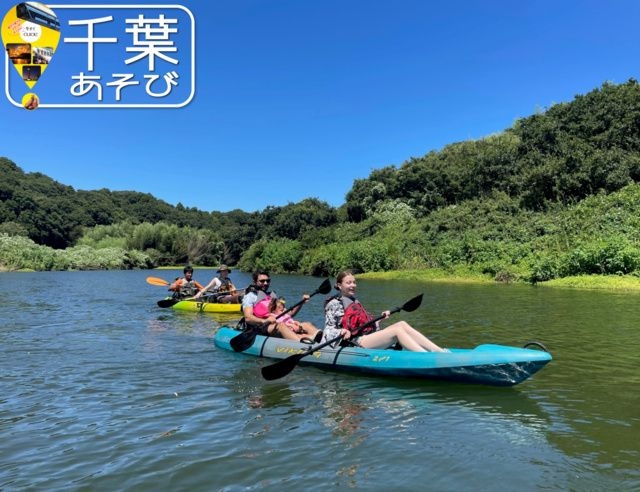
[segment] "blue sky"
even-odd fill
[[[40,108],[32,112],[12,106],[3,92],[0,98],[0,156],[8,157],[27,172],[40,172],[76,189],[131,190],[148,193],[173,205],[177,203],[207,211],[258,210],[316,197],[338,207],[356,178],[366,178],[373,169],[394,165],[462,140],[482,138],[510,127],[516,120],[599,87],[605,81],[620,83],[640,76],[640,3],[635,0],[591,1],[442,0],[433,2],[408,0],[265,0],[187,1],[177,2],[192,11],[196,25],[195,98],[181,109],[66,109]],[[33,92],[69,91],[68,75],[60,75],[68,66],[79,72],[87,61],[72,51],[59,51]],[[16,4],[0,0],[0,16]],[[6,71],[2,62],[2,85]],[[76,4],[106,3],[85,1]]]

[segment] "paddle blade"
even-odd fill
[[[411,312],[416,310],[421,304],[423,298],[423,294],[422,293],[417,296],[411,299],[404,304],[401,308],[403,310],[407,312]]]
[[[167,308],[171,307],[177,303],[181,301],[180,300],[174,299],[164,299],[157,302],[157,305],[162,308]]]
[[[295,354],[270,365],[262,367],[261,371],[263,378],[270,381],[284,377],[292,371],[296,366],[298,362],[306,353],[302,354]]]
[[[329,280],[330,279],[325,279],[322,284],[318,287],[317,292],[323,294],[323,295],[329,293],[331,290],[331,284]]]
[[[163,279],[156,277],[154,277],[150,276],[146,278],[146,282],[152,285],[159,286],[165,286],[169,285],[169,282]]]
[[[244,331],[230,340],[230,344],[234,351],[239,352],[245,351],[252,346],[255,340],[258,332],[254,329],[249,329]]]
[[[261,370],[263,377],[268,380],[274,380],[285,376],[292,371],[300,360],[327,346],[332,345],[341,341],[344,335],[341,335],[333,339],[324,342],[309,349],[304,352],[290,356],[269,366],[265,366]]]

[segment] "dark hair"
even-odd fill
[[[261,275],[265,275],[269,276],[269,272],[263,269],[259,269],[255,271],[254,271],[252,275],[252,276],[254,283],[256,283],[259,276]]]
[[[184,273],[190,272],[193,273],[193,268],[189,265],[188,265],[184,267],[183,272]]]

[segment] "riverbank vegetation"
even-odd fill
[[[640,273],[640,85],[634,79],[619,85],[607,83],[589,93],[520,120],[503,132],[478,140],[458,142],[396,166],[375,170],[366,178],[355,180],[343,206],[335,208],[315,198],[257,212],[207,212],[170,205],[141,192],[76,191],[37,173],[25,174],[15,163],[0,157],[0,169],[6,178],[0,186],[0,270],[30,269],[144,268],[188,262],[201,265],[232,264],[247,272],[259,266],[277,272],[329,275],[348,267],[360,272],[389,272],[418,277],[537,283],[573,279],[594,284],[593,278],[628,279],[631,286]]]

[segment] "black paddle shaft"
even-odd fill
[[[292,371],[301,359],[327,346],[340,341],[345,336],[342,335],[316,346],[308,349],[304,352],[299,354],[294,354],[273,364],[266,366],[261,369],[262,376],[267,380],[274,380],[284,377]],[[397,307],[389,311],[390,315],[403,310],[409,312],[416,310],[422,303],[423,293],[406,302],[402,307]],[[376,318],[371,320],[359,327],[361,329],[373,325],[387,316],[381,315]]]
[[[180,302],[186,299],[181,299],[172,298],[168,299],[164,299],[157,302],[158,307],[167,308],[171,307],[179,302]]]

